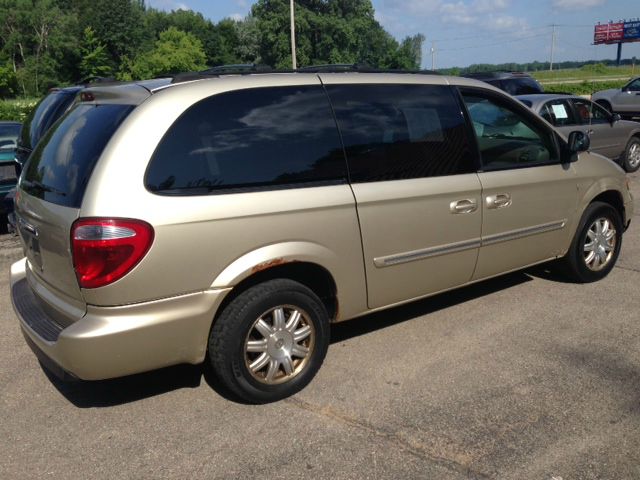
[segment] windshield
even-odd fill
[[[8,124],[0,124],[0,151],[15,148],[21,125],[17,123],[12,123]]]
[[[80,104],[70,111],[52,128],[47,132],[34,151],[27,165],[21,186],[27,193],[50,202],[79,209],[85,189],[94,166],[107,143],[118,127],[134,107],[129,105],[96,105]]]

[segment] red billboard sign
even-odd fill
[[[606,44],[626,42],[631,42],[640,40],[640,24],[637,20],[630,22],[620,22],[594,25],[594,44]]]

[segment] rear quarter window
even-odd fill
[[[27,193],[56,204],[76,208],[80,207],[83,194],[93,169],[105,146],[118,127],[134,107],[129,105],[98,105],[80,104],[67,113],[45,136],[40,142],[29,159],[21,186]]]
[[[148,166],[145,181],[146,188],[154,193],[173,195],[193,195],[253,189],[268,189],[307,186],[346,182],[346,165],[340,139],[327,97],[322,88],[318,86],[276,87],[238,90],[209,97],[190,107],[169,129],[159,144]]]

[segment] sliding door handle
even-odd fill
[[[478,205],[476,199],[465,199],[461,200],[450,202],[450,212],[454,214],[458,214],[471,213],[477,210]]]
[[[509,194],[495,194],[497,195],[486,196],[486,202],[487,208],[492,209],[504,208],[509,206],[513,203],[511,197]]]

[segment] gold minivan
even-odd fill
[[[613,267],[632,214],[632,200],[623,170],[607,158],[588,152],[588,136],[575,131],[566,139],[526,107],[494,87],[475,80],[419,73],[318,72],[197,75],[161,80],[87,88],[75,106],[50,130],[34,151],[20,179],[15,208],[25,255],[11,270],[11,299],[29,345],[48,368],[65,378],[105,379],[182,363],[198,364],[208,359],[220,380],[242,400],[259,403],[284,398],[302,389],[316,374],[328,350],[330,324],[441,292],[535,264],[555,260],[579,283],[602,279]]]

